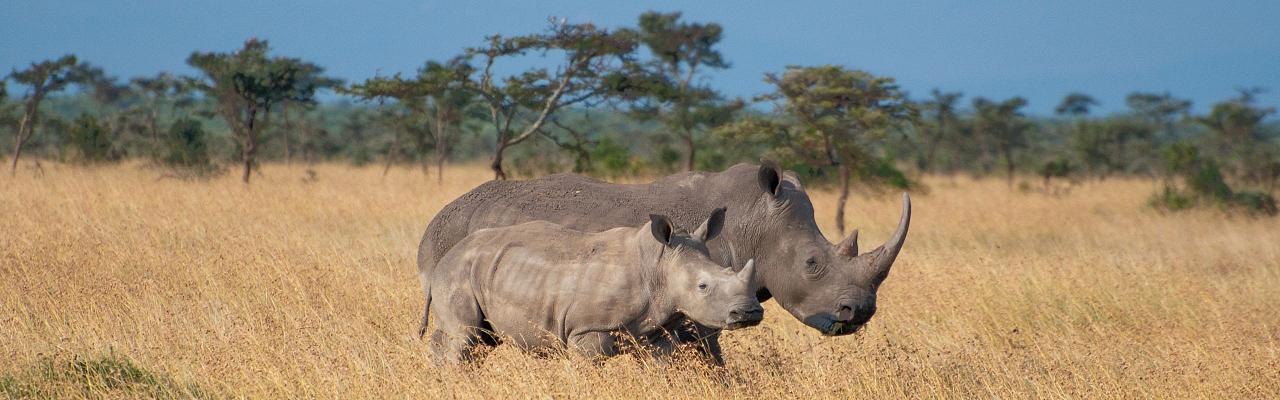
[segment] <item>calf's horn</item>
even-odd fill
[[[743,268],[737,274],[738,279],[739,279],[750,284],[753,282],[755,269],[755,259],[753,258],[748,261]]]

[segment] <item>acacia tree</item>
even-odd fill
[[[1076,118],[1088,117],[1092,107],[1099,104],[1092,96],[1077,92],[1072,92],[1065,96],[1055,109],[1055,113],[1061,116]]]
[[[921,130],[926,136],[927,145],[924,161],[925,170],[936,170],[936,155],[939,146],[950,137],[958,122],[957,113],[958,109],[957,104],[963,94],[959,92],[943,92],[938,89],[933,89],[930,95],[931,97],[922,104],[924,110],[931,114],[931,125]]]
[[[178,109],[191,105],[195,100],[190,96],[191,88],[187,80],[165,72],[150,77],[135,77],[128,82],[141,101],[135,105],[134,112],[143,116],[142,126],[150,140],[150,145],[153,159],[161,156],[161,150],[165,147],[160,136],[161,128],[159,124],[163,103],[168,103],[169,117],[174,118]]]
[[[1152,124],[1163,128],[1166,138],[1172,139],[1174,135],[1174,125],[1179,117],[1186,117],[1192,104],[1189,100],[1175,98],[1169,92],[1155,93],[1133,92],[1126,97],[1126,103],[1134,114]]]
[[[607,77],[628,59],[637,46],[633,36],[625,31],[614,33],[588,23],[571,24],[562,19],[552,19],[548,30],[544,33],[513,37],[489,36],[487,46],[468,49],[468,56],[479,58],[484,63],[472,87],[488,109],[489,118],[496,135],[496,142],[490,166],[498,180],[508,178],[502,166],[505,150],[525,141],[537,133],[554,113],[565,107],[585,102],[605,92]],[[501,77],[495,76],[494,66],[497,61],[525,55],[531,52],[562,55],[562,61],[554,68],[534,67],[516,75]]]
[[[286,164],[291,165],[292,157],[290,134],[294,131],[289,114],[291,106],[295,104],[303,109],[303,120],[305,124],[305,111],[314,105],[314,100],[311,95],[305,92],[309,91],[313,93],[318,90],[339,88],[342,84],[341,80],[323,75],[324,69],[315,64],[305,62],[295,59],[286,59],[285,62],[294,63],[293,67],[296,71],[294,77],[297,82],[288,89],[291,93],[284,96],[279,102],[281,115],[283,121],[282,134]],[[293,99],[306,99],[301,101]]]
[[[571,172],[578,173],[587,173],[593,171],[591,152],[600,142],[591,138],[583,128],[574,128],[572,124],[566,124],[561,122],[558,117],[553,117],[549,119],[550,124],[564,132],[567,137],[563,139],[546,128],[540,129],[542,134],[560,148],[570,153],[574,158],[574,166]]]
[[[780,157],[800,161],[812,166],[835,168],[839,175],[840,195],[837,201],[836,224],[841,235],[845,233],[844,211],[853,177],[869,181],[882,177],[884,168],[893,168],[871,155],[870,142],[884,137],[889,129],[908,123],[916,114],[893,78],[832,65],[811,67],[790,67],[782,74],[766,74],[765,81],[774,86],[775,91],[760,98],[777,102],[777,112],[785,116],[785,120],[774,122],[750,119],[728,128],[735,131],[761,134],[781,152],[774,152]]]
[[[1261,91],[1260,88],[1240,89],[1237,97],[1214,104],[1209,114],[1195,120],[1210,130],[1216,138],[1221,153],[1233,161],[1231,168],[1236,175],[1254,182],[1274,181],[1276,177],[1276,170],[1280,170],[1280,160],[1267,148],[1262,130],[1262,122],[1277,111],[1274,107],[1261,107],[1256,104],[1256,97]]]
[[[392,141],[386,157],[383,175],[388,173],[396,155],[400,152],[401,140],[401,132],[408,123],[410,119],[414,117],[413,107],[425,98],[422,86],[413,81],[407,80],[397,74],[390,77],[375,76],[343,90],[347,93],[365,100],[376,100],[380,102],[387,100],[394,101],[399,107],[399,115],[391,115],[390,118],[395,125],[390,130],[392,137]],[[384,112],[397,113],[393,109]]]
[[[443,171],[453,141],[459,137],[467,111],[471,106],[476,94],[470,88],[470,77],[474,72],[474,67],[469,64],[465,58],[459,57],[444,63],[429,61],[419,72],[419,81],[427,87],[427,100],[426,109],[433,114],[434,129],[429,132],[435,139],[437,183],[442,183]]]
[[[1073,91],[1064,97],[1054,110],[1056,115],[1069,119],[1070,124],[1068,137],[1073,149],[1077,151],[1091,171],[1099,176],[1106,176],[1099,173],[1101,166],[1113,167],[1112,159],[1105,153],[1103,148],[1107,142],[1106,131],[1090,123],[1088,116],[1092,108],[1098,104],[1094,98],[1086,94]],[[1042,172],[1063,168],[1050,168],[1046,163]],[[1044,174],[1047,188],[1050,174]]]
[[[75,55],[66,55],[55,60],[47,60],[32,64],[25,70],[14,70],[8,78],[29,88],[24,99],[23,113],[16,132],[14,150],[11,165],[11,175],[15,175],[17,166],[25,143],[33,134],[39,121],[39,104],[50,94],[62,90],[68,85],[74,82],[75,77],[75,68],[78,63]]]
[[[726,100],[718,91],[697,81],[707,69],[724,69],[730,66],[715,47],[721,40],[723,28],[717,23],[693,23],[680,21],[681,12],[664,13],[649,11],[639,17],[639,29],[635,34],[651,53],[653,58],[646,62],[628,64],[628,79],[632,90],[626,94],[634,100],[632,112],[645,119],[656,119],[679,136],[686,146],[685,169],[692,172],[696,165],[697,135],[729,121],[734,113],[745,105],[742,100]]]
[[[987,140],[999,157],[1003,158],[1006,168],[1008,185],[1012,187],[1016,167],[1015,158],[1015,152],[1019,151],[1027,146],[1028,135],[1033,125],[1026,119],[1021,110],[1027,105],[1027,101],[1021,97],[1016,97],[1000,102],[996,102],[980,97],[973,100],[973,106],[975,114],[974,125],[975,132],[981,137]]]
[[[312,103],[317,88],[316,81],[311,79],[299,79],[305,70],[317,67],[295,58],[268,57],[269,47],[267,41],[254,38],[246,41],[241,49],[230,53],[208,52],[194,52],[186,62],[204,73],[203,79],[193,80],[194,86],[215,100],[218,112],[227,123],[241,148],[241,159],[244,165],[242,181],[248,185],[261,140],[260,135],[272,107],[286,101],[301,103]]]
[[[444,63],[429,60],[419,71],[415,79],[404,79],[398,74],[391,77],[375,77],[352,86],[344,91],[366,100],[393,100],[400,106],[403,114],[394,117],[398,126],[393,131],[392,145],[387,158],[384,176],[389,169],[401,147],[399,131],[405,131],[413,135],[425,174],[427,162],[428,137],[436,149],[437,181],[442,182],[444,163],[447,158],[449,143],[460,129],[465,111],[474,96],[470,88],[469,78],[474,69],[464,58],[459,57]],[[413,124],[419,120],[422,124]]]
[[[109,75],[101,68],[81,61],[73,71],[73,80],[88,92],[90,98],[96,105],[96,122],[102,125],[97,127],[104,134],[97,138],[101,143],[92,144],[95,148],[102,147],[102,143],[107,143],[105,147],[112,151],[116,150],[113,143],[125,132],[128,124],[126,109],[126,104],[134,100],[135,96],[130,85],[123,84],[114,76]],[[87,126],[82,118],[76,125],[83,127]],[[91,144],[77,144],[83,148]]]
[[[8,125],[10,116],[8,99],[7,83],[4,79],[0,79],[0,125]]]

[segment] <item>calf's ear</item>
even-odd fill
[[[708,219],[694,231],[693,237],[705,243],[706,242],[718,236],[722,230],[725,218],[726,208],[722,207],[714,210]]]
[[[667,217],[662,215],[650,214],[650,221],[651,231],[655,239],[659,242],[665,245],[670,245],[674,229],[674,228],[670,221]]]

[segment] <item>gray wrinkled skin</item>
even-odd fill
[[[419,248],[419,272],[424,284],[440,257],[468,234],[479,229],[545,220],[578,230],[594,232],[643,223],[650,209],[668,213],[677,225],[690,226],[701,221],[713,208],[727,207],[727,221],[720,238],[707,243],[713,260],[739,270],[747,259],[754,259],[761,265],[756,273],[760,301],[772,298],[797,319],[826,336],[852,334],[870,319],[876,308],[876,293],[905,241],[911,213],[909,197],[904,194],[902,216],[896,231],[884,245],[864,254],[858,254],[856,231],[839,244],[832,244],[823,237],[815,222],[813,205],[794,173],[784,173],[772,165],[738,164],[720,173],[692,172],[676,174],[648,184],[612,184],[572,174],[560,174],[527,181],[493,181],[482,184],[444,207],[428,226]],[[695,326],[680,336],[680,340],[701,342],[703,351],[717,364],[722,364],[716,332]]]
[[[764,315],[751,282],[755,262],[737,273],[711,261],[704,242],[719,233],[724,211],[719,210],[691,235],[673,227],[666,217],[657,216],[640,228],[617,228],[597,233],[584,233],[540,220],[512,226],[477,230],[447,252],[429,275],[429,311],[436,316],[436,328],[430,340],[436,362],[453,363],[471,360],[474,347],[501,339],[531,351],[567,347],[593,359],[618,354],[618,338],[651,343],[682,317],[716,329],[734,329],[758,324]]]

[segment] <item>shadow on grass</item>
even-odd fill
[[[0,376],[0,398],[22,399],[31,398],[185,398],[211,399],[219,397],[193,384],[179,382],[163,374],[154,373],[139,366],[128,358],[110,352],[106,354],[91,357],[73,356],[69,359],[57,357],[45,358],[17,372]]]

